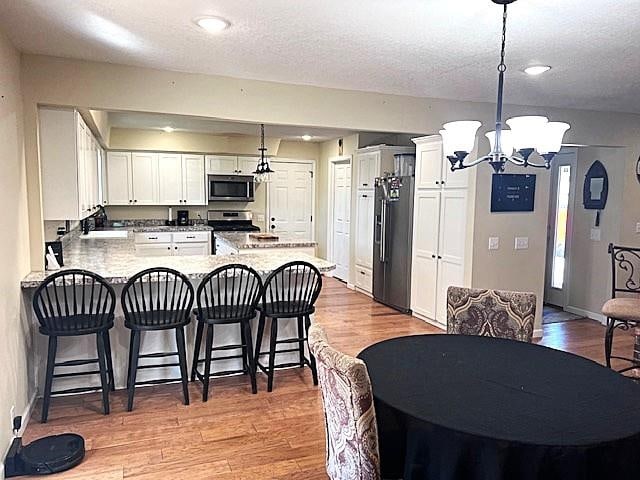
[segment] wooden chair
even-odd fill
[[[188,380],[188,371],[185,346],[184,328],[190,321],[194,295],[194,290],[187,276],[177,271],[167,268],[158,267],[142,271],[131,277],[122,290],[121,301],[125,319],[125,326],[131,330],[129,356],[129,370],[127,382],[128,394],[128,411],[132,410],[136,385],[145,385],[181,381],[185,405],[189,405]],[[146,332],[168,330],[175,330],[177,351],[140,354],[141,333]],[[159,379],[136,382],[138,369],[176,367],[180,367],[181,379]],[[139,365],[139,358],[160,358],[178,356],[178,363],[167,363]]]
[[[476,289],[450,286],[447,293],[447,333],[452,334],[475,335],[509,339],[527,342],[532,342],[535,315],[536,311],[536,294],[484,289]]]
[[[257,312],[257,306],[262,289],[262,282],[258,273],[253,269],[244,265],[234,264],[221,267],[211,272],[203,278],[197,290],[197,305],[196,316],[198,321],[191,375],[192,382],[197,378],[203,382],[203,402],[208,400],[209,382],[211,377],[240,373],[248,373],[251,379],[252,393],[257,393],[256,370],[253,353],[251,323]],[[214,347],[214,326],[238,324],[240,331],[240,344],[224,345]],[[243,369],[211,373],[211,366],[213,361],[222,361],[241,358],[243,362]],[[241,350],[241,354],[212,357],[213,351],[228,351],[230,350]],[[200,352],[206,327],[205,358],[201,361]],[[198,371],[199,363],[204,363],[204,374]]]
[[[35,291],[32,302],[35,314],[40,324],[40,333],[49,337],[48,354],[45,379],[44,396],[41,417],[42,424],[47,421],[51,396],[92,391],[100,388],[102,392],[103,410],[105,415],[109,413],[109,390],[115,389],[109,332],[114,323],[115,292],[105,279],[94,273],[84,270],[70,269],[58,272],[48,277]],[[58,337],[70,337],[96,334],[97,358],[72,360],[56,363]],[[100,374],[101,387],[81,387],[52,392],[52,385],[54,378]],[[84,371],[55,374],[55,367],[76,367],[98,363],[99,371]]]
[[[366,367],[363,361],[339,352],[329,345],[325,332],[319,325],[315,324],[309,328],[309,348],[316,359],[325,415],[326,441],[326,468],[328,476],[333,480],[377,480],[381,478],[377,426],[371,384]]]
[[[612,275],[612,298],[604,304],[602,312],[607,318],[607,327],[605,335],[605,354],[606,366],[611,367],[611,358],[619,359],[631,362],[631,366],[619,370],[620,373],[635,369],[640,368],[640,248],[616,246],[610,244],[608,250],[611,257]],[[613,337],[616,329],[627,331],[631,328],[635,328],[635,344],[633,358],[612,356]]]
[[[314,305],[320,293],[322,286],[322,277],[316,267],[307,262],[295,261],[283,265],[269,275],[264,283],[261,306],[259,306],[260,316],[258,327],[255,358],[256,364],[268,377],[268,392],[273,390],[274,369],[296,366],[303,368],[307,364],[312,372],[314,384],[318,384],[316,367],[314,356],[310,353],[309,358],[305,357],[305,344],[308,330],[311,324],[310,315],[316,311]],[[278,326],[281,321],[297,319],[297,336],[293,338],[282,339],[278,340]],[[270,341],[269,352],[261,352],[261,347],[266,318],[271,318]],[[275,356],[278,354],[298,352],[299,362],[275,364]],[[277,350],[277,344],[298,344],[295,348]],[[260,356],[268,353],[268,367],[263,365],[260,361]]]

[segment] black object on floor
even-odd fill
[[[640,385],[596,363],[578,356],[533,344],[494,338],[457,335],[422,335],[391,339],[368,347],[359,356],[366,363],[372,383],[380,441],[381,465],[384,478],[464,480],[594,480],[598,479],[637,480],[640,476],[640,457],[637,453],[640,442]]]

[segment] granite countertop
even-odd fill
[[[209,231],[214,230],[210,226],[202,224],[197,225],[181,226],[145,226],[123,227],[129,229],[130,229],[134,232],[186,232],[205,231]]]
[[[200,279],[214,269],[227,264],[238,263],[250,266],[263,275],[268,274],[283,264],[295,260],[302,260],[311,263],[324,273],[335,269],[335,264],[319,258],[296,252],[277,252],[267,255],[257,253],[232,255],[210,255],[151,257],[141,257],[135,255],[134,235],[130,234],[127,239],[86,239],[74,238],[64,249],[64,269],[73,268],[85,269],[97,273],[113,284],[125,284],[131,276],[142,270],[154,267],[167,267],[180,271],[194,280]],[[29,273],[21,283],[21,288],[35,288],[48,276],[55,272],[38,271]],[[130,227],[123,227],[130,231],[149,231],[147,227]],[[162,231],[179,231],[174,227],[159,227],[172,229]],[[206,230],[208,226],[197,226]]]
[[[276,240],[261,240],[251,237],[249,233],[243,232],[215,232],[215,237],[226,243],[231,247],[238,250],[243,249],[266,248],[295,248],[316,247],[318,242],[307,240],[302,240],[291,235],[285,234],[278,234],[279,238]]]

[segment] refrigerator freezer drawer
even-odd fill
[[[368,293],[372,293],[372,285],[373,279],[372,270],[370,269],[359,266],[356,266],[356,274],[355,283],[356,287]]]

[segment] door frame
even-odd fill
[[[316,163],[316,159],[299,159],[276,157],[269,157],[269,162],[292,163],[305,164],[309,165],[312,176],[311,189],[312,187],[312,203],[311,236],[311,241],[316,241],[316,235],[315,229],[316,221],[316,182],[317,176]],[[273,182],[268,182],[265,197],[265,228],[268,233],[269,218],[271,218],[270,209],[271,186]]]
[[[551,206],[553,202],[557,203],[557,176],[559,160],[559,156],[565,156],[570,158],[570,163],[572,170],[572,179],[569,194],[567,221],[567,227],[565,247],[565,258],[563,288],[564,297],[562,305],[551,304],[564,310],[569,304],[571,278],[572,251],[573,223],[575,215],[576,203],[576,194],[577,184],[579,180],[577,177],[578,152],[577,148],[562,148],[558,155],[554,158],[553,167],[550,177],[549,204],[547,223],[547,236],[545,252],[545,275],[544,280],[543,303],[547,304],[547,289],[554,288],[550,286],[553,264],[551,256],[552,252],[549,248],[555,235],[555,212],[556,208]],[[556,190],[555,195],[553,195],[554,189]],[[554,214],[552,219],[552,209]]]
[[[333,261],[334,246],[333,243],[334,233],[333,216],[335,204],[334,197],[334,189],[335,187],[334,180],[336,164],[348,162],[351,169],[351,189],[353,193],[353,155],[342,155],[329,158],[329,168],[327,186],[328,184],[327,197],[327,235],[326,239],[327,251],[327,261]],[[352,217],[352,194],[348,202],[350,223],[349,238],[349,257],[347,275],[347,283],[349,283],[351,276],[351,251],[352,229],[351,221]]]

